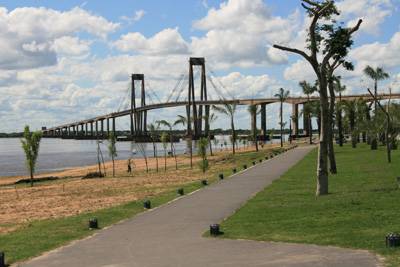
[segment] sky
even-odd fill
[[[187,88],[188,59],[193,56],[206,58],[209,97],[216,99],[222,94],[226,97],[255,98],[271,97],[282,87],[288,90],[292,96],[302,95],[298,82],[304,80],[315,82],[315,75],[307,63],[298,56],[285,53],[273,48],[272,44],[280,44],[303,49],[305,44],[308,19],[299,0],[225,0],[116,0],[112,1],[78,0],[61,1],[41,0],[11,1],[0,1],[0,132],[21,131],[25,125],[30,125],[32,129],[39,129],[43,126],[49,127],[93,117],[127,108],[129,104],[130,73],[142,73],[146,76],[147,104],[166,100],[173,89]],[[347,89],[345,94],[367,93],[366,88],[374,86],[372,81],[362,73],[365,66],[383,67],[391,76],[380,84],[379,92],[400,92],[400,0],[339,0],[335,1],[341,13],[337,20],[350,27],[360,18],[364,19],[360,29],[354,36],[354,44],[348,56],[355,66],[354,72],[337,69]],[[172,121],[185,112],[182,107],[149,112],[149,122],[162,119]],[[268,128],[278,127],[278,105],[269,105],[267,109]],[[236,117],[238,128],[250,128],[249,115],[245,107],[240,107]],[[129,129],[129,123],[127,118],[117,119],[117,129]],[[218,114],[219,118],[216,127],[229,127],[228,118]],[[291,106],[285,105],[285,120],[289,119]],[[180,100],[184,99],[187,90],[183,90]],[[197,77],[196,85],[199,90]]]

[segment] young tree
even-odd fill
[[[164,171],[166,171],[167,167],[167,150],[168,140],[168,136],[164,131],[161,135],[160,139],[162,143],[164,151]]]
[[[279,45],[274,45],[275,48],[300,55],[310,64],[314,71],[318,80],[321,114],[321,131],[318,155],[317,174],[317,185],[316,196],[328,194],[328,141],[330,128],[329,113],[328,82],[332,77],[334,71],[339,64],[347,68],[351,68],[350,63],[345,60],[349,50],[353,43],[352,39],[352,34],[358,30],[362,22],[361,18],[353,28],[343,28],[333,17],[340,14],[332,0],[315,1],[311,0],[302,0],[302,5],[305,9],[311,18],[308,30],[307,47],[309,53],[295,48],[291,48]]]
[[[305,81],[303,81],[299,83],[299,84],[302,89],[303,93],[307,95],[307,102],[305,106],[305,109],[303,113],[303,116],[307,116],[308,124],[308,129],[307,129],[309,136],[309,144],[312,144],[312,122],[311,117],[312,119],[311,112],[312,114],[310,99],[310,95],[316,92],[317,91],[317,87],[315,85],[313,86],[307,82]]]
[[[160,120],[156,122],[159,124],[157,125],[162,125],[168,128],[169,128],[169,132],[170,142],[171,153],[174,158],[175,162],[176,170],[178,169],[177,159],[176,154],[174,149],[173,140],[173,125],[176,125],[170,123],[165,120]]]
[[[112,131],[109,136],[109,140],[108,147],[109,156],[110,156],[112,160],[113,170],[113,177],[115,177],[115,157],[117,157],[116,141],[117,143],[116,137]]]
[[[255,144],[256,149],[257,153],[259,151],[257,139],[257,114],[259,110],[257,105],[249,105],[248,108],[248,112],[250,113],[251,119],[251,130],[253,143]]]
[[[235,128],[234,121],[234,116],[236,111],[237,105],[235,104],[224,104],[220,107],[221,106],[215,106],[214,104],[213,108],[215,111],[225,115],[229,117],[230,118],[231,130],[232,148],[233,154],[235,154],[236,138]]]
[[[41,137],[42,139],[42,133],[40,132],[35,132],[31,133],[29,127],[30,126],[25,126],[24,130],[23,139],[21,139],[22,147],[24,151],[26,159],[26,163],[28,170],[30,174],[31,187],[33,187],[34,181],[34,174],[37,160],[39,152]]]
[[[159,126],[153,123],[152,123],[148,125],[148,129],[150,133],[151,141],[152,139],[153,151],[153,155],[156,161],[156,172],[160,171],[159,170],[158,157],[157,152],[156,141],[158,137]]]
[[[284,101],[288,98],[290,92],[285,90],[282,88],[280,88],[279,91],[280,92],[274,95],[274,96],[278,98],[280,102],[280,146],[283,147],[283,129],[284,125],[283,120],[283,105]]]
[[[193,144],[192,137],[190,134],[188,137],[187,143],[188,142],[190,153],[190,164],[191,170],[193,167]],[[188,121],[187,117],[181,116],[183,115],[178,115],[178,119],[174,122],[174,125],[177,125],[182,124],[183,128],[184,127],[187,125]]]
[[[197,141],[198,153],[201,158],[201,160],[199,164],[201,169],[203,173],[204,174],[208,168],[209,164],[208,165],[207,154],[208,139],[206,138],[200,138],[198,142]]]
[[[213,156],[212,144],[211,139],[211,132],[209,129],[208,133],[208,137],[207,135],[209,147],[211,157],[212,156]],[[218,117],[213,113],[211,113],[208,118],[208,122],[210,126],[211,129],[211,124],[216,121]],[[207,117],[204,117],[205,120],[207,120]],[[215,138],[214,139],[215,141]]]

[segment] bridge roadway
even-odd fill
[[[196,101],[196,105],[205,106],[228,104],[247,105],[265,105],[279,102],[279,98],[263,98],[261,99],[236,99],[232,100],[228,99],[200,101]],[[48,133],[52,131],[62,130],[62,129],[86,124],[109,119],[114,119],[118,117],[128,116],[132,113],[131,109],[123,110],[124,111],[115,112],[76,122],[61,125],[43,130],[44,132]],[[133,113],[138,113],[144,111],[174,107],[184,106],[188,105],[188,101],[179,101],[177,102],[172,102],[151,104],[136,108]],[[284,102],[298,106],[299,104],[303,104],[309,101],[315,101],[319,100],[319,97],[315,96],[308,97],[288,97]],[[374,101],[370,94],[360,94],[358,95],[350,95],[340,96],[342,101],[363,100],[369,102]],[[379,100],[396,99],[400,99],[400,93],[398,94],[379,94]],[[338,101],[339,96],[335,97]]]

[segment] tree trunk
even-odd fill
[[[308,115],[309,125],[309,144],[312,144],[313,143],[312,139],[313,135],[312,130],[313,132],[312,125],[312,120],[310,112]]]
[[[154,141],[153,144],[153,155],[156,161],[156,172],[157,172],[159,171],[158,160],[156,146]]]
[[[232,144],[233,154],[235,154],[235,150],[236,140],[235,134],[234,119],[232,115],[231,118],[231,122],[232,138]]]
[[[283,103],[281,100],[280,107],[280,146],[283,147]]]
[[[167,162],[166,164],[167,158],[167,152],[165,148],[164,151],[164,171],[166,171],[167,167]]]
[[[210,150],[210,155],[213,156],[212,144],[210,135],[208,135],[209,148]]]
[[[30,168],[30,175],[31,187],[35,186],[34,185],[34,179],[33,170],[34,169]]]
[[[328,194],[328,142],[330,126],[329,121],[329,106],[327,93],[326,74],[322,72],[320,82],[320,105],[321,115],[320,138],[318,154],[317,179],[317,184],[316,195],[320,196]]]
[[[342,114],[342,110],[341,93],[339,93],[339,100],[340,105],[338,106],[337,107],[337,117],[338,123],[339,141],[339,146],[342,147],[343,145],[343,138],[344,140],[343,131]]]
[[[330,171],[333,175],[337,173],[337,169],[335,156],[333,138],[334,121],[335,101],[335,95],[334,90],[333,83],[330,78],[329,85],[330,100],[329,107],[329,117],[328,115],[329,123],[329,130],[327,135],[328,137],[328,152],[330,167]]]
[[[112,157],[113,171],[113,177],[115,177],[115,165],[114,156]]]

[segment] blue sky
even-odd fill
[[[179,79],[179,74],[187,72],[187,59],[191,56],[205,56],[207,61],[207,68],[215,70],[214,79],[223,84],[231,94],[240,97],[270,97],[281,87],[285,87],[294,95],[301,94],[298,84],[300,80],[314,81],[314,75],[307,65],[298,57],[282,53],[270,47],[275,42],[300,48],[304,45],[305,27],[308,21],[298,0],[271,1],[255,0],[194,0],[80,1],[56,1],[44,0],[16,1],[0,2],[0,104],[0,117],[7,118],[0,128],[0,132],[20,131],[27,122],[35,129],[44,125],[51,126],[115,111],[120,103],[127,104],[123,97],[128,90],[129,74],[135,72],[145,74],[149,87],[163,99]],[[349,93],[366,93],[365,88],[372,84],[361,72],[366,65],[385,67],[392,77],[382,84],[382,90],[399,90],[400,70],[400,44],[400,0],[342,0],[336,2],[343,12],[339,20],[350,26],[354,19],[363,18],[364,22],[354,39],[354,47],[349,57],[357,68],[351,73],[339,71],[345,80]],[[243,107],[236,118],[240,128],[248,128],[248,114]],[[269,127],[277,127],[276,106],[269,106]],[[164,119],[173,120],[182,109],[172,109],[162,114]],[[160,113],[150,113],[150,120],[160,119]],[[119,123],[119,128],[126,128],[127,123],[123,118]],[[290,116],[290,108],[286,108],[285,119]]]

